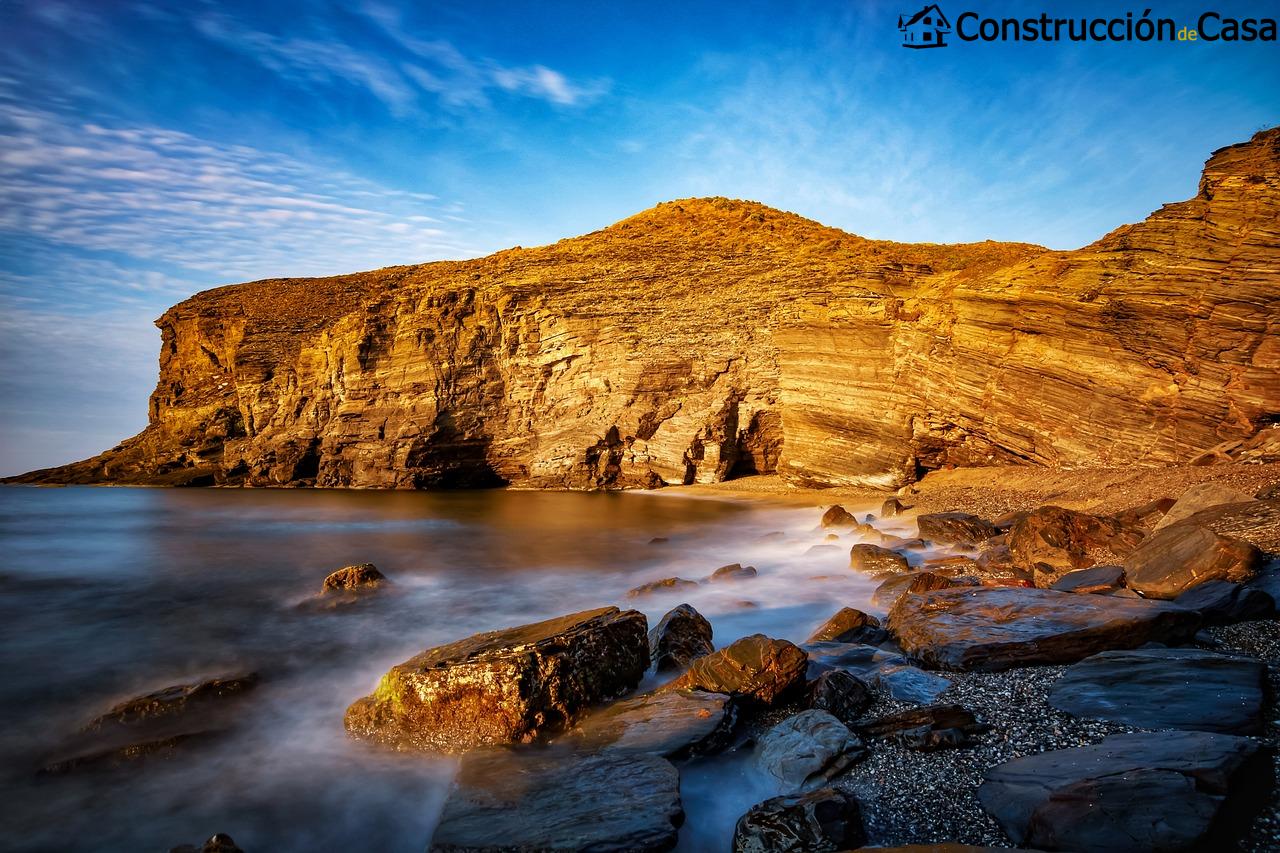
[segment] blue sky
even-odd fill
[[[271,276],[332,274],[402,263],[473,256],[590,231],[667,199],[703,195],[750,198],[870,237],[910,241],[1018,240],[1071,249],[1192,193],[1208,152],[1280,122],[1280,44],[1014,44],[960,43],[928,52],[901,49],[896,20],[920,5],[843,0],[711,3],[409,2],[147,2],[143,0],[0,0],[0,474],[91,456],[143,427],[160,338],[151,323],[167,306],[207,286]],[[1118,3],[942,2],[953,19],[967,8],[995,18],[1017,13],[1112,16],[1141,11]],[[1165,3],[1152,12],[1190,25],[1207,4]],[[1224,3],[1213,8],[1240,16],[1277,13],[1272,3]]]

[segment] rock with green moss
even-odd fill
[[[428,650],[388,670],[371,695],[357,700],[347,711],[345,722],[350,734],[404,749],[462,752],[481,745],[528,742],[562,730],[590,705],[619,695],[635,687],[650,664],[646,617],[637,611],[609,607],[572,614],[529,625],[481,634]]]

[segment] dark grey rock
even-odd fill
[[[851,794],[832,788],[822,788],[803,795],[776,797],[754,806],[737,822],[733,842],[733,853],[821,853],[858,848],[866,842],[859,803]]]
[[[756,766],[774,778],[788,793],[815,787],[838,775],[853,763],[866,755],[865,747],[859,738],[842,722],[825,710],[807,710],[786,719],[776,725],[761,737],[756,748]]]
[[[1161,732],[1113,735],[1094,745],[1042,753],[1009,761],[988,770],[978,793],[982,804],[1016,845],[1104,853],[1138,853],[1142,851],[1225,850],[1246,827],[1249,819],[1266,799],[1274,783],[1271,759],[1260,744],[1248,738],[1199,732]]]
[[[856,720],[872,701],[873,697],[868,685],[849,671],[834,669],[822,673],[808,683],[808,706],[813,709],[823,710],[831,714],[842,722],[848,724]]]
[[[1263,725],[1265,665],[1254,659],[1219,654],[1201,649],[1154,648],[1103,652],[1069,667],[1049,693],[1050,705],[1079,717],[1113,720],[1138,727],[1159,729],[1170,728],[1234,734],[1261,734]]]
[[[681,604],[669,611],[648,634],[648,640],[651,659],[655,668],[659,672],[687,667],[694,660],[714,651],[712,627],[708,620],[689,604]]]
[[[1269,593],[1253,586],[1245,586],[1227,581],[1214,580],[1194,586],[1174,600],[1175,604],[1199,612],[1205,623],[1211,625],[1232,623],[1274,617],[1276,610],[1275,601]]]
[[[431,853],[470,851],[489,853],[528,853],[532,851],[590,851],[604,853],[645,853],[670,850],[676,844],[678,828],[683,821],[678,772],[668,761],[658,756],[612,752],[585,754],[555,749],[485,750],[463,756],[458,776],[429,847]]]
[[[809,643],[804,647],[810,659],[808,676],[812,679],[831,669],[848,671],[873,688],[884,691],[897,700],[921,703],[931,702],[948,689],[951,683],[948,679],[924,671],[915,666],[904,656],[869,645],[838,643]]]

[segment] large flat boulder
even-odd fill
[[[582,753],[558,750],[484,750],[466,754],[430,845],[429,853],[528,853],[534,851],[591,851],[595,853],[646,853],[669,850],[676,845],[678,828],[683,822],[678,772],[666,759],[651,755],[612,753]]]
[[[717,752],[727,745],[737,716],[735,707],[729,695],[697,691],[667,691],[648,694],[611,703],[589,714],[571,734],[571,740],[590,750],[654,754],[674,759]]]
[[[750,704],[769,706],[797,694],[806,683],[807,653],[792,643],[757,634],[740,639],[729,646],[694,661],[683,675],[664,686],[664,690],[698,690],[727,694]]]
[[[867,751],[863,743],[843,722],[824,710],[810,709],[781,721],[762,736],[757,745],[755,758],[757,767],[774,778],[785,792],[790,793],[815,787],[840,774],[852,764],[865,756]]]
[[[1245,735],[1262,733],[1266,665],[1255,659],[1220,654],[1195,648],[1155,648],[1104,652],[1072,665],[1055,683],[1049,695],[1049,704],[1076,716],[1116,721],[1143,728],[1192,730]]]
[[[1273,554],[1280,553],[1280,499],[1275,497],[1214,506],[1200,511],[1186,518],[1183,523],[1192,524],[1207,528],[1217,534],[1248,542],[1262,551]]]
[[[980,801],[1016,845],[1058,850],[1122,853],[1231,849],[1229,842],[1243,831],[1254,811],[1265,801],[1273,785],[1271,760],[1260,744],[1249,738],[1198,732],[1159,732],[1108,736],[1099,744],[1018,758],[990,769],[978,792]]]
[[[484,744],[526,742],[564,728],[591,705],[633,689],[649,666],[649,647],[644,614],[608,607],[564,616],[524,626],[480,634],[428,650],[387,671],[372,694],[356,701],[347,710],[345,722],[350,734],[400,747],[458,753]]]
[[[1201,583],[1216,579],[1244,584],[1255,576],[1262,563],[1262,555],[1256,547],[1245,541],[1221,535],[1206,527],[1188,522],[1169,526],[1153,534],[1123,562],[1127,586],[1149,598],[1172,599]]]
[[[1179,595],[1173,602],[1178,605],[1199,612],[1206,625],[1212,625],[1271,618],[1275,615],[1275,600],[1269,592],[1262,588],[1215,580],[1202,583]]]
[[[1254,500],[1253,496],[1228,485],[1214,482],[1207,482],[1188,487],[1169,508],[1161,520],[1155,525],[1155,529],[1159,530],[1184,520],[1197,513],[1209,508],[1227,504],[1235,504]]]
[[[1175,643],[1188,641],[1201,622],[1197,613],[1166,603],[1108,596],[1083,595],[1040,589],[1005,587],[977,587],[923,592],[903,597],[889,614],[888,626],[906,653],[937,669],[998,671],[1031,664],[1070,663],[1107,649],[1134,648],[1151,641]]]

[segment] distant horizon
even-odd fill
[[[83,0],[20,1],[0,7],[0,305],[3,309],[0,476],[90,457],[143,429],[160,339],[151,322],[170,306],[206,289],[253,280],[315,277],[482,256],[517,245],[531,247],[589,233],[668,201],[717,195],[762,203],[865,238],[910,243],[1016,242],[1076,249],[1169,203],[1194,197],[1202,165],[1212,152],[1280,122],[1280,66],[1277,43],[954,43],[943,50],[902,50],[896,22],[920,3],[749,3],[572,9],[534,4],[452,4],[195,2],[179,11],[145,0],[106,6]],[[1157,12],[1194,23],[1200,6],[1173,2]],[[1115,14],[1113,3],[1074,3],[1070,14]],[[1222,14],[1263,14],[1261,4],[1227,3]]]

